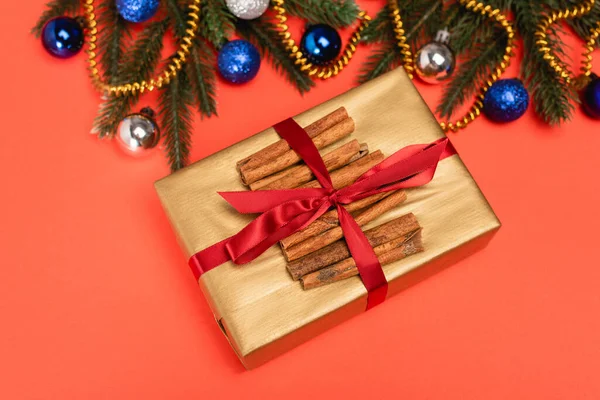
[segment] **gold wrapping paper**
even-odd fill
[[[251,263],[239,267],[230,262],[206,273],[200,278],[199,283],[221,328],[244,365],[248,368],[257,366],[336,324],[365,311],[366,291],[359,278],[355,277],[305,292],[298,281],[293,281],[286,270],[281,250],[274,246]],[[483,243],[501,224],[459,157],[453,156],[442,161],[432,182],[425,186],[409,190],[407,202],[367,225],[368,229],[410,212],[416,215],[422,227],[425,251],[384,267],[384,272],[390,284],[388,296],[448,265],[452,260],[463,256]],[[185,252],[188,257],[201,250],[236,233],[252,220],[253,216],[240,215],[218,195],[217,191],[246,190],[235,167],[236,161],[274,142],[279,138],[273,129],[268,129],[157,182],[155,186],[165,210]],[[356,130],[346,141],[355,139],[368,144],[371,150],[381,149],[386,156],[407,145],[432,142],[443,136],[438,124],[403,69],[399,68],[297,116],[296,121],[305,126],[341,106],[345,106],[356,124]],[[462,245],[467,251],[456,251]],[[324,148],[322,154],[331,149]]]

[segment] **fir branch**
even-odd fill
[[[571,19],[567,21],[568,24],[582,40],[586,41],[589,39],[591,30],[598,27],[598,21],[600,21],[600,2],[596,1],[593,6],[590,12],[583,16],[575,19]],[[579,0],[576,2],[572,0],[562,0],[563,3],[569,3],[568,5],[571,7],[575,5],[580,4]],[[600,47],[600,41],[596,41],[596,47]]]
[[[214,67],[216,61],[214,53],[204,41],[203,39],[196,38],[190,48],[189,59],[185,67],[188,79],[191,85],[193,93],[198,109],[202,116],[210,117],[217,114],[215,94],[216,78]],[[167,6],[170,18],[174,21],[175,35],[179,42],[186,34],[187,24],[185,14],[185,7],[180,5],[177,0],[166,0]]]
[[[268,58],[278,72],[285,74],[288,81],[294,85],[300,93],[308,92],[315,84],[312,79],[298,68],[285,49],[281,47],[277,28],[273,23],[262,17],[251,21],[244,21],[240,20],[237,25],[238,33],[255,44],[259,49],[264,57]]]
[[[384,6],[377,14],[363,31],[361,34],[361,41],[364,43],[372,43],[393,41],[395,40],[389,7]]]
[[[435,111],[443,118],[450,118],[456,110],[464,104],[467,100],[471,99],[480,88],[491,73],[502,59],[507,43],[507,35],[503,30],[490,35],[485,43],[476,44],[460,63],[451,80],[444,88],[442,99]]]
[[[168,86],[161,90],[160,95],[160,109],[161,125],[165,134],[165,146],[171,170],[175,171],[184,167],[188,162],[192,136],[192,127],[193,117],[191,109],[193,105],[193,96],[188,78],[185,69],[182,69]]]
[[[201,2],[200,29],[200,36],[208,40],[215,48],[219,49],[229,38],[234,31],[234,26],[235,18],[228,9],[224,0],[205,0]]]
[[[121,67],[119,71],[119,76],[115,78],[117,82],[132,82],[146,80],[150,78],[157,66],[161,58],[161,54],[163,47],[163,40],[168,24],[167,19],[150,23],[146,27],[140,34],[130,51],[125,54]],[[110,136],[114,134],[119,124],[130,112],[131,108],[139,99],[139,95],[132,95],[118,97],[112,96],[101,105],[100,111],[95,119],[94,124],[93,131],[97,133],[99,137]]]
[[[108,1],[99,3],[97,10],[98,14],[98,24],[103,28],[99,30],[98,39],[98,54],[103,75],[106,81],[112,84],[116,84],[118,79],[121,64],[125,51],[125,45],[132,36],[125,21],[120,17],[116,7],[116,3],[112,1]]]
[[[401,64],[402,57],[398,50],[398,48],[393,42],[385,45],[381,48],[374,51],[368,58],[362,68],[358,79],[359,83],[363,83],[375,78],[393,69]]]
[[[52,0],[46,4],[46,9],[39,18],[35,25],[30,32],[39,38],[41,35],[44,27],[48,21],[54,18],[67,15],[72,15],[76,14],[80,7],[80,0]]]
[[[340,28],[348,26],[354,23],[358,17],[359,9],[354,0],[285,0],[284,7],[289,14],[302,18],[313,24],[320,23],[331,25],[336,28]]]
[[[533,100],[535,112],[547,123],[556,125],[569,120],[574,108],[572,101],[576,99],[574,91],[559,78],[538,50],[535,43],[536,39],[535,32],[537,24],[545,14],[546,10],[543,3],[519,1],[514,3],[514,11],[516,19],[517,27],[522,36],[524,49],[521,67],[522,77]],[[564,57],[564,51],[555,35],[557,28],[555,28],[547,38],[547,46],[551,48],[554,55],[558,57]]]
[[[202,116],[209,117],[213,115],[217,115],[216,98],[216,76],[214,66],[216,62],[216,58],[211,48],[201,39],[197,38],[193,46],[190,50],[190,59],[186,68],[198,109]]]

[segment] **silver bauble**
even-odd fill
[[[438,83],[450,77],[455,67],[455,58],[451,49],[443,43],[437,42],[432,42],[422,47],[417,53],[415,59],[415,69],[418,76],[425,82],[433,84]]]
[[[269,5],[270,0],[226,0],[226,4],[229,10],[237,17],[241,19],[247,20],[251,20],[259,17],[265,12]]]
[[[117,129],[116,139],[120,146],[126,153],[136,156],[141,156],[150,152],[150,150],[156,147],[160,140],[160,130],[157,124],[153,119],[153,111],[145,109],[138,113],[130,114],[120,123]]]

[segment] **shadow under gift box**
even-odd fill
[[[300,283],[292,280],[286,269],[286,263],[279,247],[273,246],[251,263],[239,266],[229,262],[202,275],[199,284],[224,334],[246,368],[253,368],[355,315],[365,312],[367,296],[366,290],[359,278],[355,277],[311,290],[303,290]],[[423,229],[423,242],[425,251],[383,267],[389,286],[388,297],[483,247],[501,224],[458,155],[441,160],[433,180],[425,186],[407,190],[407,201],[364,227],[369,229],[410,212],[414,213]],[[256,217],[238,214],[217,192],[247,190],[241,183],[235,162],[278,140],[278,135],[270,128],[159,181],[155,185],[160,199],[187,257],[236,233]],[[294,117],[304,127],[343,105],[355,121],[357,129],[348,139],[329,147],[338,146],[353,139],[369,145],[372,150],[381,149],[386,157],[407,145],[430,143],[444,136],[438,124],[403,69],[399,68]]]

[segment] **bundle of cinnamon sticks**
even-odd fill
[[[307,227],[282,240],[280,244],[288,265],[287,269],[294,280],[301,280],[304,289],[310,289],[358,275],[358,271],[348,249],[339,223],[337,209],[327,212]],[[252,190],[269,190],[320,187],[311,171],[283,139],[282,139],[237,162],[242,182]],[[408,214],[365,231],[365,235],[382,265],[388,264],[424,250],[421,238],[421,229],[414,214]],[[364,173],[385,159],[380,150],[370,152],[367,144],[352,140],[322,155],[326,167],[330,173],[333,185],[337,189],[350,185]],[[354,121],[342,107],[304,128],[318,149],[323,149],[351,135],[355,128]],[[346,210],[352,214],[359,226],[364,226],[406,200],[406,194],[403,190],[376,194],[345,206]]]

